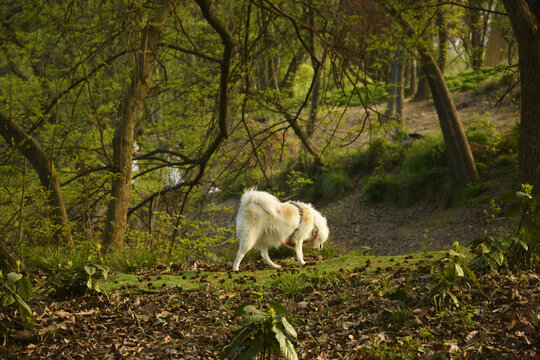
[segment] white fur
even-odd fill
[[[233,267],[233,271],[238,271],[240,263],[247,252],[253,248],[259,250],[262,257],[272,268],[280,268],[269,258],[268,249],[272,247],[280,247],[285,241],[294,231],[294,235],[289,241],[294,244],[297,261],[303,266],[305,262],[303,259],[302,244],[321,251],[324,242],[328,239],[329,230],[327,224],[327,220],[309,204],[296,202],[303,210],[302,222],[297,207],[290,203],[283,203],[269,193],[249,189],[245,191],[241,198],[236,227],[239,241],[239,249]]]

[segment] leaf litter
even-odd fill
[[[44,295],[30,304],[36,316],[36,331],[24,330],[21,323],[14,323],[11,336],[0,349],[0,358],[7,359],[218,359],[224,346],[232,342],[234,331],[242,324],[234,315],[236,307],[245,301],[255,299],[264,291],[264,298],[283,304],[292,315],[292,324],[298,334],[294,347],[302,359],[442,358],[453,359],[477,358],[498,359],[536,359],[540,357],[540,276],[534,271],[480,276],[481,288],[462,289],[459,308],[435,307],[423,285],[427,276],[423,266],[406,273],[400,267],[388,267],[369,274],[366,269],[371,263],[363,262],[354,270],[341,270],[331,276],[322,274],[310,278],[309,285],[291,296],[276,286],[252,286],[230,281],[213,285],[207,279],[228,279],[230,275],[224,265],[197,264],[197,277],[203,280],[196,291],[184,291],[180,286],[163,286],[157,292],[127,293],[118,289],[103,295],[85,295],[76,298],[60,299]],[[252,271],[239,279],[254,277],[262,266],[259,260],[245,265]],[[151,275],[170,273],[181,274],[182,267],[156,270]],[[297,267],[275,272],[298,274]],[[312,265],[307,270],[317,272]]]

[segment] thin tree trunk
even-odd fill
[[[52,223],[55,228],[55,236],[59,242],[73,243],[71,232],[70,223],[67,214],[58,177],[53,163],[49,158],[37,140],[25,132],[23,128],[13,122],[1,113],[0,115],[0,135],[2,135],[7,143],[17,148],[21,153],[30,163],[38,175],[41,185],[48,195],[48,202],[51,208]]]
[[[436,18],[436,22],[438,33],[439,46],[438,47],[438,56],[437,63],[442,73],[444,74],[446,64],[448,36],[447,37],[445,19],[443,11],[442,0],[438,0],[438,9]]]
[[[540,196],[540,102],[538,98],[540,93],[540,4],[536,0],[534,8],[527,4],[531,1],[519,0],[503,0],[507,12],[519,46],[519,67],[521,83],[521,125],[518,154],[519,164],[519,178],[521,183],[533,185],[533,193]]]
[[[119,110],[119,122],[116,126],[113,141],[113,168],[114,176],[107,216],[107,220],[103,238],[103,244],[106,251],[113,247],[117,248],[123,246],[127,227],[127,217],[129,205],[129,199],[131,190],[133,141],[135,124],[144,100],[148,92],[152,82],[154,72],[153,68],[155,60],[155,56],[161,36],[162,29],[173,12],[179,0],[162,0],[154,15],[147,24],[143,32],[138,53],[135,59],[135,66],[130,86],[124,97]]]
[[[410,91],[409,96],[410,98],[414,98],[416,94],[418,89],[417,68],[417,63],[416,59],[412,59],[410,62],[410,75],[409,73],[410,79],[409,81],[410,85]]]
[[[483,23],[481,13],[478,9],[482,7],[482,0],[469,0],[469,5],[471,8],[467,10],[467,17],[469,28],[469,54],[470,58],[469,59],[471,67],[475,70],[479,70],[482,65],[484,49],[483,36]]]

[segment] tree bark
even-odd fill
[[[107,251],[111,248],[118,248],[123,246],[127,227],[127,217],[129,206],[129,199],[131,190],[133,139],[135,124],[144,100],[152,83],[154,71],[155,56],[164,26],[176,7],[178,0],[162,0],[157,7],[155,14],[148,22],[143,32],[140,42],[139,51],[135,59],[135,65],[130,86],[125,95],[119,110],[119,121],[116,126],[113,141],[113,171],[114,175],[103,240],[104,250]]]
[[[69,243],[72,244],[73,240],[71,234],[70,224],[63,199],[61,188],[53,162],[49,158],[37,140],[25,132],[23,128],[13,122],[1,113],[0,115],[0,135],[2,135],[7,143],[17,148],[21,153],[30,163],[38,175],[41,185],[48,195],[48,202],[51,208],[52,223],[55,228],[55,236],[59,242]]]
[[[442,4],[442,0],[438,0],[438,9],[436,18],[436,22],[438,33],[438,40],[439,42],[437,63],[442,73],[444,74],[445,70],[447,55],[447,51],[448,37],[446,31],[446,27]]]
[[[443,136],[455,179],[457,183],[460,187],[465,187],[468,183],[478,181],[480,178],[474,160],[470,146],[463,127],[461,119],[458,113],[441,71],[432,55],[424,51],[420,51],[425,72],[427,76],[440,124]]]
[[[521,83],[521,125],[518,154],[519,168],[519,178],[521,183],[533,185],[533,193],[540,196],[540,102],[538,98],[540,91],[540,1],[510,0],[503,0],[507,12],[518,43],[519,51],[519,67]]]
[[[494,15],[494,16],[491,22],[491,26],[489,37],[487,42],[486,51],[484,62],[484,66],[489,66],[491,67],[499,65],[507,59],[507,55],[509,50],[509,45],[506,41],[504,37],[504,28],[503,24],[504,18],[502,15]]]
[[[424,71],[427,77],[434,101],[447,151],[456,183],[461,187],[465,186],[469,183],[479,180],[479,176],[467,138],[459,115],[445,81],[442,73],[428,47],[420,42],[416,46],[421,59]],[[403,29],[405,34],[411,37],[415,36],[414,28],[405,20],[397,8],[389,4],[383,4],[388,12],[397,22]]]
[[[431,98],[431,94],[427,77],[423,69],[423,64],[421,63],[419,68],[418,75],[418,81],[415,94],[412,100],[413,101],[422,101],[427,100]]]
[[[414,98],[418,90],[417,68],[417,63],[416,59],[412,59],[409,63],[410,69],[410,75],[409,73],[410,78],[409,82],[410,86],[410,90],[409,97]]]

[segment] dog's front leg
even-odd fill
[[[301,266],[305,266],[305,262],[303,258],[303,252],[302,241],[298,241],[295,245],[295,251],[297,259]]]

